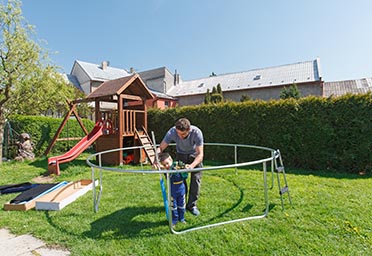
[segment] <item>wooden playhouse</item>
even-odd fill
[[[61,163],[74,160],[88,145],[95,142],[96,153],[97,152],[126,147],[138,146],[143,145],[143,149],[138,149],[124,152],[120,151],[104,154],[101,159],[103,164],[117,165],[121,165],[128,162],[128,155],[130,155],[133,162],[137,163],[148,161],[153,164],[155,153],[151,140],[147,133],[147,111],[146,100],[153,100],[153,96],[141,79],[138,74],[104,82],[90,94],[86,98],[77,100],[70,104],[70,109],[51,142],[45,154],[46,155],[57,140],[60,133],[71,114],[75,114],[77,120],[87,136],[79,142],[75,147],[81,145],[80,150],[72,148],[70,151],[61,156],[54,157],[48,159],[48,170],[52,173],[59,175],[58,159]],[[94,116],[96,126],[100,123],[108,125],[101,133],[95,133],[93,139],[91,139],[94,130],[89,134],[83,125],[75,110],[76,104],[83,102],[94,102],[94,107],[95,111]]]
[[[141,145],[146,143],[146,138],[149,139],[147,132],[147,111],[146,100],[153,99],[153,96],[141,79],[138,74],[104,82],[97,89],[87,96],[85,100],[90,102],[94,101],[95,105],[95,116],[96,122],[102,119],[112,120],[112,133],[99,137],[96,142],[96,151],[99,152],[112,149],[135,146]],[[123,165],[125,156],[131,152],[124,152],[119,151],[102,155],[102,162],[106,164],[119,165]],[[134,152],[134,162],[139,162],[144,161],[146,157],[150,157],[152,162],[151,152],[136,150]]]

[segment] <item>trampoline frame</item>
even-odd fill
[[[95,169],[99,169],[99,179],[98,183],[99,191],[96,191],[96,186],[93,186],[93,201],[94,211],[98,212],[99,205],[103,190],[102,181],[102,174],[103,170],[117,172],[144,174],[165,174],[167,177],[167,194],[168,202],[171,203],[170,179],[168,178],[169,174],[179,172],[186,172],[190,173],[192,172],[216,170],[220,169],[235,168],[236,173],[238,167],[241,167],[262,164],[264,192],[264,198],[265,210],[262,215],[257,215],[236,219],[210,224],[190,228],[179,231],[173,229],[172,218],[168,218],[168,222],[171,233],[176,234],[181,234],[206,228],[214,227],[227,224],[243,221],[263,218],[267,216],[269,211],[268,186],[267,183],[267,164],[269,161],[272,175],[271,188],[273,188],[274,180],[274,169],[276,166],[276,159],[279,158],[280,154],[279,150],[275,150],[267,147],[239,144],[213,143],[204,143],[204,146],[225,146],[234,148],[234,159],[235,163],[231,164],[191,169],[171,170],[139,170],[121,169],[112,167],[102,166],[101,155],[118,151],[124,151],[143,148],[143,146],[139,146],[120,148],[99,152],[88,156],[86,162],[91,167],[92,173],[92,181],[95,185]],[[270,152],[270,157],[248,162],[238,163],[238,148],[249,148],[268,151]],[[98,156],[98,166],[90,161],[94,158],[97,159]],[[168,208],[168,216],[172,216],[170,205]],[[170,146],[176,146],[173,142]],[[140,150],[140,154],[142,154],[142,150]],[[139,159],[143,159],[141,155]]]

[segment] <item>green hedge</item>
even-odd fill
[[[154,131],[158,144],[166,132],[175,122],[179,117],[187,117],[194,124],[201,128],[206,142],[254,145],[280,149],[283,156],[285,166],[290,167],[319,170],[342,171],[357,173],[361,171],[372,172],[372,94],[350,95],[334,98],[307,97],[296,100],[292,99],[271,101],[248,101],[240,103],[234,102],[173,108],[164,111],[157,109],[150,109],[148,113],[148,132]],[[25,132],[30,134],[35,145],[35,155],[42,155],[62,121],[62,118],[55,118],[28,116],[12,116],[11,121],[12,128],[19,133]],[[206,159],[228,162],[232,162],[234,155],[231,148],[223,147],[206,147],[205,151]],[[83,137],[84,133],[75,119],[70,119],[59,137]],[[241,149],[239,161],[246,161],[255,160],[268,154],[257,150]],[[65,152],[74,145],[77,141],[59,141],[53,148],[53,152]],[[83,119],[84,124],[89,132],[95,124],[91,121]]]
[[[350,95],[334,98],[307,97],[296,100],[292,99],[271,101],[249,101],[241,103],[232,102],[213,105],[204,105],[189,107],[182,107],[163,111],[151,109],[148,116],[149,126],[149,131],[154,131],[159,143],[165,133],[175,122],[179,117],[187,117],[194,124],[201,128],[206,142],[212,142],[254,145],[280,149],[286,166],[291,167],[320,170],[343,171],[357,173],[361,171],[371,172],[372,154],[372,94]],[[206,158],[232,162],[234,156],[230,149],[224,148],[214,148],[212,153],[206,148]],[[244,153],[241,160],[251,160],[261,157],[263,153],[256,150],[251,150]]]
[[[10,122],[12,128],[18,133],[26,133],[30,134],[31,138],[34,145],[34,151],[37,156],[41,156],[45,151],[56,132],[63,120],[62,118],[54,118],[38,116],[25,116],[17,115],[11,117]],[[70,118],[67,123],[63,129],[59,138],[69,138],[84,137],[85,134],[78,123],[76,119]],[[65,152],[77,143],[77,141],[57,141],[52,149],[51,153],[58,153]],[[94,124],[91,120],[81,119],[88,132],[94,128]]]

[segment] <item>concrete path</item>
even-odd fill
[[[65,256],[70,255],[70,252],[65,250],[52,249],[47,247],[43,241],[37,239],[30,235],[26,235],[16,236],[12,234],[6,229],[0,229],[0,255],[5,256]]]

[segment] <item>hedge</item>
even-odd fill
[[[148,109],[148,132],[154,131],[158,144],[169,128],[173,126],[176,120],[181,117],[186,117],[203,131],[205,142],[253,145],[279,149],[282,154],[285,166],[306,169],[337,171],[355,173],[372,171],[372,94],[362,94],[358,95],[348,95],[334,98],[306,97],[297,100],[293,99],[266,101],[247,101],[240,103],[232,102],[172,108],[166,110]],[[43,154],[62,121],[62,118],[55,118],[28,116],[12,116],[11,121],[12,127],[19,133],[25,132],[30,134],[35,145],[35,153],[39,155]],[[227,162],[232,162],[234,155],[231,148],[221,147],[214,147],[210,149],[206,147],[205,151],[206,159]],[[84,137],[83,132],[76,120],[70,119],[59,137]],[[246,161],[255,160],[262,157],[264,152],[246,149],[239,153],[240,161]],[[53,148],[53,152],[65,152],[74,145],[77,141],[59,141]],[[84,124],[89,132],[95,124],[91,121],[83,119]]]
[[[35,155],[40,156],[44,153],[55,134],[57,130],[61,124],[63,120],[62,118],[55,118],[40,116],[25,116],[18,115],[10,117],[10,122],[12,129],[18,133],[26,133],[30,134],[32,141],[34,145],[34,151]],[[84,137],[85,134],[75,118],[70,118],[60,134],[59,138],[73,138]],[[69,149],[77,143],[77,141],[57,141],[52,149],[51,153],[59,153],[68,151]],[[88,132],[93,129],[94,125],[93,121],[86,119],[81,119]]]
[[[335,98],[306,97],[298,100],[292,99],[269,101],[248,101],[241,103],[231,102],[170,109],[163,111],[152,109],[148,112],[149,131],[154,131],[159,142],[167,131],[179,117],[186,117],[203,131],[205,142],[241,144],[254,145],[280,149],[286,166],[307,169],[337,171],[357,173],[362,172],[371,172],[372,166],[372,156],[371,152],[372,146],[372,95],[367,93],[362,95],[347,95]],[[225,148],[214,148],[211,153],[206,146],[206,158],[224,161],[233,161],[233,152]],[[256,151],[244,152],[244,160],[253,160],[261,157],[263,153]]]

